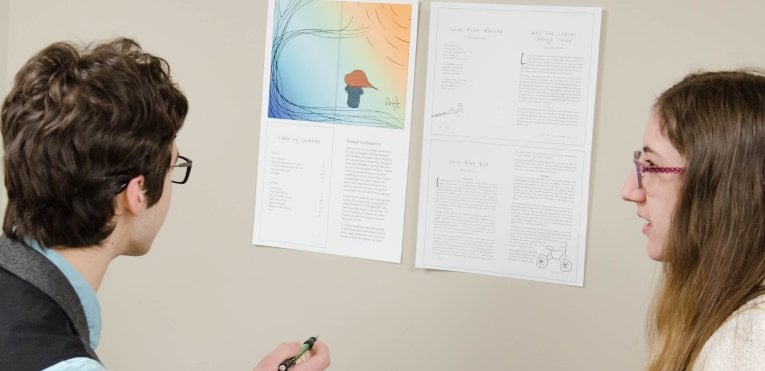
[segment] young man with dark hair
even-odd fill
[[[179,155],[174,142],[188,111],[187,99],[172,80],[166,60],[142,51],[137,43],[126,38],[80,49],[68,43],[54,43],[31,58],[17,74],[12,89],[3,104],[0,116],[4,150],[4,174],[8,197],[0,248],[0,370],[104,370],[94,350],[98,344],[101,324],[99,304],[95,294],[111,261],[121,255],[139,256],[148,252],[167,214],[172,194],[172,183],[186,183],[191,170],[192,161]],[[317,341],[311,358],[291,369],[295,371],[323,371],[329,364],[328,348]],[[276,370],[279,363],[299,349],[298,342],[281,345],[257,366],[256,370]]]

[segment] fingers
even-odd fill
[[[284,360],[293,356],[300,350],[301,344],[298,342],[292,342],[288,343],[284,343],[275,348],[272,352],[262,359],[258,365],[252,371],[276,371],[280,363],[284,361]]]
[[[317,340],[309,353],[311,354],[310,358],[296,365],[289,370],[292,371],[322,371],[329,367],[331,362],[329,353],[329,349],[326,344],[321,341]]]

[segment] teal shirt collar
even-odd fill
[[[78,271],[58,253],[54,250],[46,247],[43,247],[35,241],[28,239],[25,242],[48,259],[63,273],[74,289],[79,298],[84,310],[88,325],[90,336],[90,342],[91,348],[96,349],[100,341],[101,327],[101,309],[95,292],[79,271]]]

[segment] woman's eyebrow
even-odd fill
[[[657,157],[661,158],[662,156],[654,150],[649,146],[648,147],[647,145],[642,148],[643,153],[650,154],[651,154]]]

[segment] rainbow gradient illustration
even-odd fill
[[[411,4],[397,4],[318,0],[275,0],[268,113],[268,118],[403,129],[405,124],[410,54]]]

